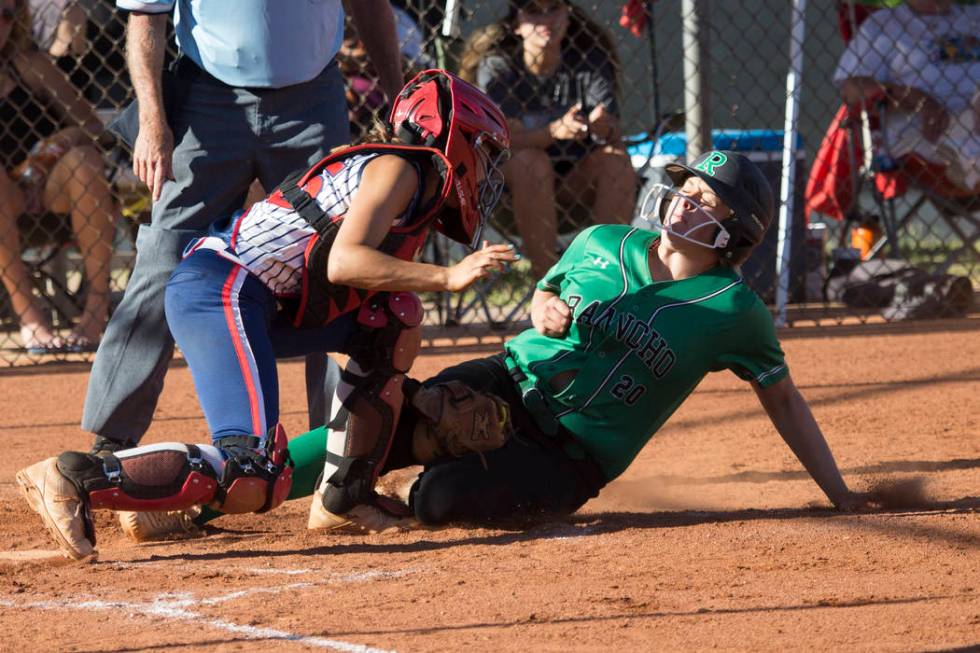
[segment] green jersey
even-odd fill
[[[504,345],[510,359],[528,378],[522,385],[533,384],[544,396],[548,408],[584,450],[595,459],[610,481],[624,471],[651,437],[709,372],[730,369],[742,378],[766,387],[784,378],[788,372],[768,308],[731,268],[720,266],[694,277],[675,281],[653,281],[648,257],[660,234],[621,225],[599,225],[581,232],[558,262],[538,284],[539,289],[557,294],[573,311],[569,332],[562,338],[547,337],[530,328]],[[560,389],[551,389],[552,378]]]

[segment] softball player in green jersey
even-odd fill
[[[502,447],[484,453],[442,458],[426,465],[408,498],[416,516],[425,525],[454,521],[483,522],[493,519],[573,512],[627,468],[645,444],[709,372],[730,370],[751,384],[774,426],[833,504],[847,510],[870,507],[868,495],[848,490],[823,435],[790,376],[768,309],[740,278],[736,268],[761,241],[775,214],[773,191],[757,166],[737,152],[711,151],[687,165],[671,164],[666,169],[675,186],[652,188],[641,209],[657,230],[645,230],[619,225],[600,225],[582,231],[557,263],[537,285],[531,308],[532,328],[507,343],[502,354],[458,364],[421,384],[432,389],[457,380],[477,392],[494,394],[508,404],[510,437]],[[295,496],[314,491],[312,483],[301,485],[299,479],[322,466],[322,428],[290,441],[290,453],[296,464]],[[418,464],[412,448],[412,434],[425,418],[406,401],[387,469]]]

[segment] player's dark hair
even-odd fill
[[[341,145],[331,149],[330,153],[344,149],[353,145],[378,144],[404,144],[398,137],[394,135],[389,124],[379,118],[375,118],[371,126],[365,133],[363,137],[349,144]]]

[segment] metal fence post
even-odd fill
[[[780,196],[779,225],[776,259],[777,286],[776,299],[777,307],[776,322],[777,326],[785,326],[787,305],[789,298],[790,270],[790,257],[792,250],[792,231],[794,216],[797,125],[799,110],[799,99],[802,82],[803,54],[803,41],[805,33],[805,16],[806,0],[794,0],[791,15],[790,44],[790,63],[786,81],[786,96]]]
[[[683,0],[682,5],[684,67],[684,93],[686,124],[686,158],[689,162],[698,155],[711,147],[711,121],[707,66],[709,61],[708,50],[707,9],[707,0]]]

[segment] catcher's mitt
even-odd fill
[[[495,395],[477,391],[459,381],[454,380],[419,389],[410,400],[420,414],[413,436],[413,453],[418,461],[424,464],[445,456],[459,457],[472,452],[480,454],[498,448],[504,444],[511,432],[510,411],[508,404]]]

